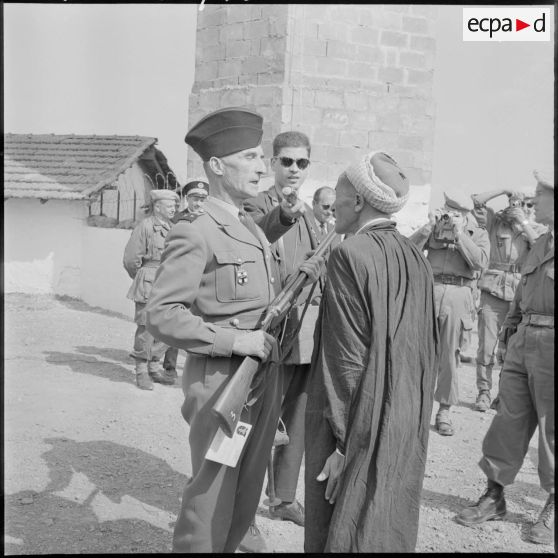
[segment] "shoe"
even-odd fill
[[[489,486],[480,498],[477,504],[465,508],[456,516],[455,520],[459,523],[466,526],[470,526],[482,523],[489,520],[500,520],[504,518],[506,513],[506,505],[503,492],[503,487],[497,485],[497,488],[489,484]]]
[[[284,502],[279,505],[274,507],[270,507],[269,511],[270,515],[273,519],[278,519],[290,521],[300,526],[304,526],[304,507],[296,500],[293,502]]]
[[[485,412],[489,409],[491,405],[491,401],[490,392],[486,390],[481,390],[478,395],[475,404],[475,410],[481,412]]]
[[[267,548],[264,539],[254,521],[249,527],[247,532],[240,543],[238,550],[248,553],[262,553],[266,552]]]
[[[449,417],[449,409],[442,409],[438,411],[435,419],[435,423],[436,429],[440,435],[447,436],[451,436],[455,433],[451,421]]]
[[[144,390],[153,390],[153,384],[151,379],[148,373],[147,363],[143,361],[138,361],[136,364],[136,383],[138,388]]]
[[[177,375],[176,370],[163,369],[165,370],[159,375],[157,380],[153,380],[164,385],[174,385],[178,376]]]
[[[492,401],[491,406],[490,404],[490,409],[498,411],[498,407],[500,402],[499,397],[499,395],[497,395]]]
[[[536,523],[532,525],[527,536],[527,540],[534,543],[552,545],[554,542],[554,528],[555,506],[554,494],[550,494],[544,507]]]
[[[166,372],[159,361],[149,361],[148,364],[148,369],[149,375],[154,383],[159,383],[165,385],[170,385],[174,384],[174,379],[171,379],[166,376]]]

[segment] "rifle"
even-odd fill
[[[217,418],[220,426],[228,437],[232,437],[249,393],[252,381],[261,364],[260,359],[250,356],[246,356],[240,366],[231,377],[211,410],[212,414]],[[266,331],[275,329],[280,324],[295,302],[308,280],[308,275],[303,271],[299,270],[291,278],[269,306],[265,316],[259,328]],[[333,229],[321,242],[314,255],[323,256],[331,243],[337,235]]]

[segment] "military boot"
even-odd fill
[[[454,432],[453,426],[451,421],[450,416],[449,408],[440,408],[437,413],[435,419],[435,425],[436,429],[440,435],[447,436],[453,436]]]
[[[148,367],[149,375],[154,382],[166,385],[170,385],[174,384],[174,379],[170,380],[165,375],[165,373],[160,361],[152,361],[154,360],[148,362]]]
[[[503,486],[499,484],[489,480],[487,488],[480,498],[477,504],[465,508],[456,516],[455,520],[459,523],[466,526],[470,526],[482,523],[489,520],[500,520],[504,518],[506,513],[506,505],[503,492]]]
[[[175,368],[165,368],[163,373],[163,377],[165,381],[160,383],[164,383],[166,385],[174,385],[178,377],[178,375]]]
[[[475,410],[481,412],[485,412],[491,408],[491,401],[490,392],[487,390],[481,390],[478,395],[475,404]]]
[[[554,528],[555,506],[555,501],[554,494],[550,494],[544,507],[536,523],[532,525],[527,536],[528,541],[536,543],[552,545],[554,542]]]
[[[151,379],[148,373],[148,369],[147,362],[138,360],[136,362],[136,383],[138,388],[144,390],[153,390],[153,384]]]

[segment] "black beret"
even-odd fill
[[[263,132],[263,117],[255,111],[242,107],[231,107],[217,110],[207,115],[191,128],[184,139],[204,161],[208,161],[212,156],[221,157],[260,145]]]

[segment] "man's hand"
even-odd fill
[[[314,256],[315,250],[305,253],[305,258],[307,258],[301,265],[299,269],[306,273],[311,283],[315,283],[319,279],[323,272],[323,266],[325,261],[323,256]]]
[[[429,226],[434,227],[436,222],[436,218],[440,213],[440,211],[439,210],[435,211],[430,210],[428,213],[428,225],[431,225]]]
[[[303,215],[306,209],[303,199],[296,197],[296,192],[288,196],[284,197],[280,204],[281,210],[284,215],[289,219],[293,220]]]
[[[525,219],[526,221],[526,216],[524,212],[521,208],[517,207],[513,208],[509,208],[505,211],[510,220],[514,220],[517,224],[521,224]]]
[[[496,353],[497,360],[500,365],[503,365],[505,359],[507,348],[506,343],[500,340],[498,343]]]
[[[276,341],[271,335],[261,330],[254,331],[240,332],[236,336],[233,344],[232,353],[242,356],[253,356],[258,358],[263,362],[268,358]]]
[[[466,220],[465,216],[460,213],[459,214],[454,216],[453,219],[453,231],[456,235],[464,230],[466,222]]]
[[[316,479],[317,481],[321,482],[327,479],[328,480],[325,492],[325,499],[329,501],[330,504],[334,504],[339,490],[339,482],[345,463],[345,457],[341,455],[335,450],[328,458],[322,470]]]

